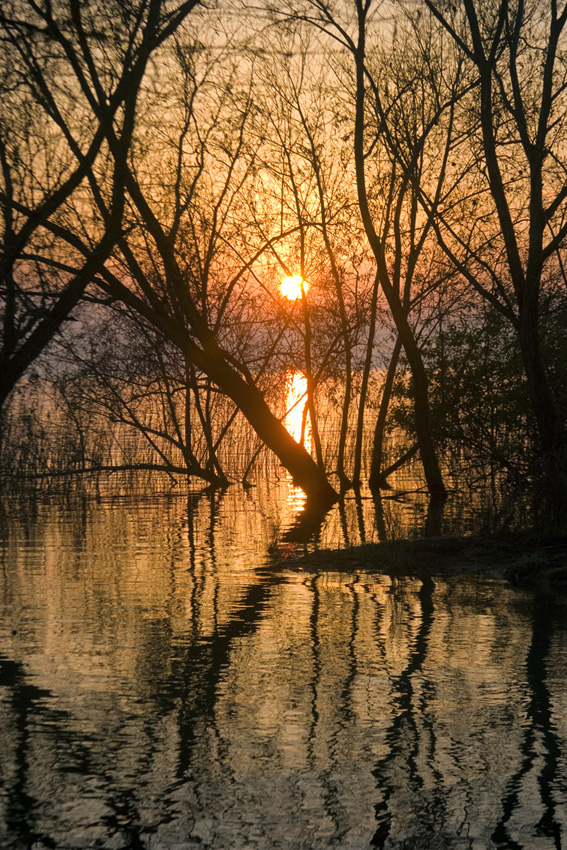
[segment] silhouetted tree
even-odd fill
[[[469,160],[469,184],[475,183],[477,197],[463,201],[447,195],[447,205],[437,211],[438,238],[454,265],[476,290],[511,324],[517,336],[548,484],[552,479],[564,495],[567,479],[567,437],[564,406],[545,351],[546,329],[541,316],[546,297],[545,281],[564,246],[567,230],[567,162],[564,141],[566,127],[567,68],[565,62],[565,31],[567,11],[565,4],[501,0],[483,4],[470,0],[456,6],[432,0],[424,2],[453,41],[454,46],[476,75],[477,82],[459,117],[462,129],[462,144],[454,155]]]
[[[374,41],[389,38],[379,19],[370,20],[375,10],[371,2],[355,1],[346,5],[308,0],[290,5],[286,12],[279,12],[288,20],[303,21],[323,32],[351,59],[352,69],[348,81],[352,102],[351,112],[346,114],[344,130],[352,140],[355,169],[354,177],[361,219],[374,259],[377,281],[384,295],[413,378],[416,435],[428,489],[433,495],[445,492],[431,425],[428,383],[415,325],[410,315],[418,275],[417,263],[428,242],[432,227],[431,216],[420,215],[414,181],[422,179],[430,161],[424,153],[425,144],[443,112],[450,109],[460,87],[458,68],[444,91],[426,95],[423,77],[429,70],[421,63],[383,59],[378,65],[374,60]],[[392,154],[389,136],[392,132],[405,140],[407,157],[404,163]],[[444,170],[442,156],[437,171],[437,183]],[[390,42],[392,54],[397,48],[393,37]],[[375,470],[373,481],[378,484],[379,475]]]
[[[1,332],[0,361],[0,409],[19,379],[53,339],[111,253],[121,230],[125,196],[126,161],[130,150],[138,94],[152,54],[176,31],[198,0],[166,4],[160,0],[136,0],[127,4],[110,0],[99,2],[7,0],[0,11],[0,89],[3,97],[0,112],[0,204],[2,215],[2,251],[0,256]],[[89,252],[82,255],[59,236],[58,227],[77,220]],[[111,158],[106,140],[110,133],[115,141]],[[101,187],[101,174],[105,174],[105,186]]]
[[[248,249],[241,200],[254,177],[254,144],[247,140],[248,118],[256,107],[250,90],[242,87],[234,73],[239,60],[223,64],[222,55],[231,51],[231,44],[220,45],[220,29],[208,28],[215,42],[211,55],[196,34],[181,36],[170,50],[163,49],[145,76],[150,57],[174,32],[195,3],[164,9],[159,1],[133,8],[86,6],[74,2],[57,7],[60,21],[49,4],[37,8],[29,39],[32,45],[20,62],[41,90],[35,97],[44,117],[57,121],[64,109],[52,107],[50,84],[57,88],[59,67],[36,70],[39,58],[52,53],[72,70],[69,86],[75,85],[86,103],[70,114],[78,118],[75,136],[61,119],[63,137],[80,164],[74,181],[84,190],[64,216],[42,219],[42,231],[65,244],[56,256],[38,247],[37,262],[81,282],[79,296],[90,281],[104,297],[119,300],[177,347],[182,357],[235,402],[261,438],[272,449],[302,488],[321,503],[330,504],[336,496],[324,473],[301,446],[295,442],[267,404],[255,377],[250,355],[251,340],[241,335],[245,311],[234,305],[252,305],[246,285],[253,263],[266,249],[266,245]],[[85,162],[81,133],[84,121],[96,126],[96,148]],[[18,17],[16,5],[13,16],[4,15],[4,26],[27,36],[28,19]],[[4,193],[9,210],[27,208]],[[44,52],[44,36],[46,31],[54,50]],[[52,329],[55,306],[43,327]],[[105,154],[100,163],[94,155],[99,149]],[[13,34],[14,50],[20,44]]]

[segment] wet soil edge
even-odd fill
[[[321,550],[277,562],[278,566],[306,571],[333,570],[347,571],[364,570],[395,575],[436,575],[462,572],[485,573],[504,578],[514,583],[558,585],[567,589],[567,536],[543,536],[532,533],[491,534],[460,538],[425,538],[366,544],[342,550]]]

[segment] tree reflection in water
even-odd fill
[[[521,847],[511,836],[515,811],[523,804],[522,797],[528,786],[537,791],[542,812],[541,817],[535,825],[535,835],[551,839],[551,847],[562,848],[562,825],[567,797],[567,786],[564,779],[562,785],[558,774],[560,763],[564,761],[553,715],[550,693],[546,682],[552,638],[556,632],[558,611],[545,597],[535,596],[532,621],[532,639],[526,662],[527,683],[529,687],[527,711],[524,736],[520,746],[522,759],[517,771],[510,780],[507,791],[502,800],[502,817],[495,829],[492,837],[496,845],[514,848]],[[537,783],[529,782],[531,774],[535,777]],[[563,812],[557,812],[560,804]]]
[[[393,829],[392,814],[388,806],[389,799],[395,795],[397,786],[410,790],[417,803],[425,784],[421,776],[417,758],[420,747],[420,731],[416,717],[416,713],[427,718],[426,697],[419,707],[415,705],[412,681],[413,674],[421,672],[427,655],[428,640],[433,618],[433,600],[434,582],[430,577],[422,581],[418,595],[421,611],[419,630],[412,646],[408,664],[392,683],[392,696],[398,710],[386,735],[389,748],[388,754],[378,763],[373,772],[383,799],[375,808],[378,826],[370,844],[383,849]],[[442,803],[442,797],[435,794],[434,800],[425,806],[420,804],[419,811],[420,836],[432,838],[437,832],[436,820],[443,822],[442,812],[436,812],[437,804]],[[430,757],[434,755],[435,732],[428,721],[427,726],[431,737],[428,743]]]
[[[310,573],[269,556],[296,535],[285,485],[278,500],[251,490],[160,502],[83,504],[76,511],[62,505],[36,505],[30,514],[14,512],[4,524],[3,568],[0,572],[0,846],[7,848],[163,848],[200,847],[365,848],[560,848],[565,827],[567,712],[565,598],[533,594],[481,576],[393,578],[367,573],[360,564],[346,575],[330,560]],[[381,531],[377,528],[372,500],[360,498],[338,505],[330,516],[304,528],[299,546],[308,546],[312,529],[322,545],[344,545],[385,534],[392,522],[383,505]]]

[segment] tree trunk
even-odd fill
[[[385,381],[377,419],[374,434],[369,482],[370,489],[377,489],[384,486],[382,471],[383,446],[385,427],[388,409],[392,391],[396,368],[401,350],[401,342],[399,336],[396,341],[388,369]]]
[[[429,492],[433,496],[446,495],[446,490],[444,485],[431,430],[429,402],[427,380],[425,369],[418,346],[412,333],[405,340],[399,324],[400,335],[412,373],[414,388],[414,406],[416,434],[425,476]]]
[[[557,408],[556,400],[551,390],[547,373],[542,357],[539,337],[537,316],[534,311],[528,308],[523,310],[520,318],[519,337],[523,362],[533,410],[538,432],[542,452],[547,455],[555,453],[565,447],[567,435]]]
[[[556,398],[551,389],[549,379],[542,356],[537,323],[534,312],[525,310],[520,318],[519,337],[526,378],[538,434],[540,451],[539,468],[535,480],[533,514],[535,523],[556,530],[564,530],[567,519],[567,431],[561,417]]]
[[[233,400],[260,438],[276,455],[291,475],[295,484],[303,489],[312,505],[328,508],[338,499],[338,495],[328,481],[325,472],[320,469],[306,449],[295,441],[284,426],[272,412],[258,388],[244,380],[236,370],[225,361],[220,350],[213,351],[209,348],[202,363],[195,364],[200,368],[216,383],[220,390]],[[187,351],[187,356],[193,359],[196,352],[192,349]]]
[[[187,359],[214,382],[223,394],[231,398],[263,442],[278,458],[307,496],[312,509],[327,509],[338,500],[338,495],[328,481],[324,470],[320,469],[305,448],[297,443],[270,409],[259,389],[250,381],[243,379],[244,367],[240,371],[228,362],[227,357],[197,311],[189,296],[185,291],[185,300],[193,325],[194,336],[187,332],[187,328],[171,318],[164,311],[146,303],[111,273],[107,273],[106,278],[108,289],[113,295],[148,321],[179,349]],[[178,272],[171,254],[164,252],[164,260],[170,263],[175,281],[183,294],[183,278]],[[200,341],[201,345],[197,345],[196,338]]]
[[[369,328],[366,346],[366,354],[363,370],[359,403],[356,431],[356,438],[353,473],[353,483],[355,487],[359,487],[361,482],[362,457],[364,434],[364,415],[369,381],[372,364],[376,323],[377,306],[379,289],[379,278],[376,274],[373,287],[370,309],[370,317]]]
[[[432,435],[430,418],[427,377],[420,350],[399,295],[391,282],[384,250],[384,245],[375,228],[366,187],[366,157],[364,147],[365,117],[365,24],[368,5],[357,4],[358,14],[358,43],[354,53],[356,68],[356,90],[354,143],[356,182],[359,207],[364,228],[377,264],[377,272],[411,370],[414,384],[414,403],[416,434],[429,494],[442,496],[446,493]]]

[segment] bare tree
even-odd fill
[[[343,118],[337,86],[328,77],[326,65],[318,60],[319,44],[309,32],[282,35],[279,40],[270,32],[271,60],[262,62],[263,87],[271,93],[270,132],[262,162],[271,184],[271,203],[281,210],[281,217],[296,227],[288,242],[272,249],[283,275],[297,274],[306,284],[299,297],[303,324],[301,345],[307,384],[307,403],[312,423],[316,456],[321,466],[323,461],[315,401],[316,389],[335,376],[335,394],[340,397],[337,433],[333,435],[333,472],[337,474],[341,489],[350,487],[347,452],[357,359],[363,324],[368,320],[364,280],[368,273],[360,267],[371,262],[362,228],[355,215],[357,206],[354,182],[344,178],[349,168],[353,176],[352,147],[338,132]]]
[[[251,91],[236,80],[233,61],[224,80],[219,75],[229,48],[205,18],[200,19],[214,43],[209,53],[196,33],[181,36],[172,48],[155,52],[177,29],[195,3],[162,6],[161,2],[140,3],[139,7],[86,5],[73,2],[56,7],[33,5],[32,24],[14,8],[2,19],[14,50],[18,51],[20,34],[24,35],[20,64],[33,83],[32,93],[45,120],[55,122],[78,165],[72,175],[78,194],[62,193],[67,205],[51,203],[58,215],[41,215],[41,233],[58,246],[55,253],[38,244],[32,258],[45,269],[75,283],[71,305],[68,286],[55,290],[55,299],[40,326],[51,339],[60,313],[65,318],[91,281],[99,297],[119,300],[177,347],[183,358],[235,403],[261,437],[310,496],[327,505],[335,499],[335,492],[308,453],[296,443],[267,404],[256,377],[259,339],[242,335],[242,305],[251,304],[248,283],[253,280],[252,265],[268,246],[248,246],[241,197],[254,178],[254,145],[247,140],[248,119],[255,107]],[[59,71],[69,66],[83,109],[65,110],[56,103],[61,90]],[[34,206],[15,197],[9,179],[4,196],[9,226],[16,211],[34,225],[38,216]],[[95,139],[84,155],[85,127],[95,127]],[[56,68],[42,66],[43,54],[57,58]],[[13,323],[14,310],[10,305],[5,316]],[[46,33],[53,50],[44,51]],[[77,116],[78,126],[70,125],[70,117]]]
[[[452,39],[455,48],[474,71],[478,82],[460,116],[463,132],[462,157],[477,163],[469,174],[469,185],[475,184],[476,196],[465,201],[448,195],[446,207],[437,209],[438,238],[456,268],[482,296],[513,326],[518,340],[545,467],[559,481],[566,482],[567,444],[564,409],[544,353],[545,326],[542,320],[546,277],[560,255],[567,235],[567,161],[564,141],[567,117],[567,68],[565,59],[567,4],[499,0],[488,4],[465,0],[456,7],[433,0],[425,0],[426,6]]]
[[[426,145],[441,117],[460,95],[459,69],[452,69],[451,80],[443,91],[425,92],[423,75],[430,76],[431,68],[412,60],[406,51],[402,63],[394,57],[396,37],[389,22],[380,16],[380,5],[368,0],[355,0],[347,4],[332,4],[318,0],[307,0],[289,6],[286,13],[275,13],[281,19],[307,23],[325,34],[338,51],[351,57],[351,69],[347,81],[352,99],[352,113],[347,116],[355,163],[355,181],[360,215],[376,266],[376,281],[384,295],[413,379],[416,436],[428,488],[431,494],[443,495],[445,491],[432,430],[427,376],[411,312],[416,286],[427,289],[433,280],[425,280],[418,266],[430,245],[432,232],[432,212],[422,215],[415,184],[421,182],[426,172],[436,198],[436,186],[442,185],[447,139],[434,164],[426,152]],[[390,58],[376,62],[378,42],[390,44]],[[404,160],[396,156],[394,139],[404,140]]]
[[[372,105],[376,123],[371,137],[372,164],[378,162],[372,187],[373,193],[381,192],[388,200],[378,230],[394,290],[406,314],[423,362],[423,345],[435,326],[437,313],[433,308],[440,288],[450,279],[456,285],[457,273],[436,245],[435,232],[436,210],[444,199],[452,151],[460,138],[454,121],[455,110],[474,84],[465,74],[462,60],[454,56],[447,60],[447,46],[437,28],[419,14],[396,16],[392,22],[381,24],[388,34],[380,44],[368,48],[365,63],[368,82],[368,100]],[[395,320],[397,337],[387,371],[375,430],[370,477],[370,487],[382,486],[388,476],[421,449],[419,434],[419,394],[429,393],[429,377],[418,369],[424,381],[421,391],[404,342],[404,334]],[[386,469],[383,465],[383,442],[389,404],[398,361],[402,352],[406,354],[411,370],[417,440]],[[431,201],[425,210],[421,203],[421,195],[426,190]],[[394,317],[397,311],[386,286],[387,301]],[[438,422],[433,430],[437,442],[443,433]],[[379,151],[384,162],[379,163]]]
[[[242,85],[237,73],[238,62],[229,49],[207,51],[200,41],[183,37],[171,50],[164,52],[140,108],[124,184],[128,201],[128,230],[118,240],[116,254],[97,277],[97,285],[112,298],[120,300],[176,346],[184,358],[237,405],[259,436],[313,499],[326,506],[337,498],[324,473],[303,447],[297,444],[267,404],[260,385],[272,347],[269,337],[270,304],[275,298],[254,267],[282,234],[276,231],[266,239],[252,241],[244,211],[254,190],[257,139],[247,137],[250,117],[256,110],[250,85]],[[106,139],[113,158],[119,156],[119,141],[111,128]],[[69,242],[83,252],[89,251],[79,234],[66,231]],[[154,119],[156,103],[162,110],[158,125]]]
[[[0,351],[0,408],[26,370],[53,339],[111,253],[121,229],[125,194],[126,162],[131,143],[138,93],[152,53],[174,33],[198,0],[170,4],[155,0],[141,0],[126,4],[108,0],[100,2],[6,0],[0,12],[1,73],[2,103],[0,118],[0,204],[2,211],[2,248],[0,270],[2,339]],[[79,220],[83,238],[89,249],[85,255],[73,251],[67,241],[61,241],[53,224],[65,225],[70,219]],[[110,158],[106,140],[111,131],[115,145]],[[101,188],[100,175],[105,174],[105,187]]]
[[[204,377],[196,373],[192,365],[184,361],[178,350],[164,341],[161,335],[135,315],[128,315],[116,304],[111,321],[106,313],[95,322],[90,317],[81,343],[70,346],[68,363],[54,389],[63,396],[69,420],[91,420],[90,430],[94,430],[95,421],[122,447],[117,460],[115,452],[109,450],[103,458],[93,448],[90,434],[86,435],[85,446],[77,458],[75,469],[80,473],[147,470],[164,473],[174,480],[191,477],[205,482],[214,487],[226,486],[229,481],[218,455],[219,449],[235,417],[234,406],[213,394]],[[71,469],[55,469],[54,474],[59,475]]]

